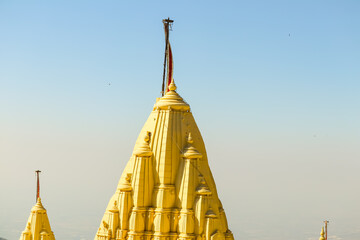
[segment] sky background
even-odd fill
[[[126,163],[131,155],[136,138],[151,111],[156,98],[160,96],[163,69],[164,39],[162,19],[169,17],[175,20],[170,37],[174,58],[174,77],[180,94],[190,105],[205,142],[211,169],[232,230],[236,240],[318,240],[323,220],[329,219],[329,240],[360,239],[360,14],[360,1],[309,0],[293,1],[126,1],[0,1],[0,237],[12,240],[19,239],[35,201],[36,184],[34,170],[41,169],[41,195],[57,240],[92,240]]]

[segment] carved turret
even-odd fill
[[[50,224],[48,218],[46,209],[42,206],[41,198],[39,197],[35,206],[31,209],[31,213],[25,228],[20,237],[20,240],[55,240],[55,238],[54,234],[51,230]]]
[[[131,181],[131,174],[128,174],[125,179],[124,183],[121,183],[119,187],[120,193],[119,201],[120,209],[119,215],[120,219],[120,223],[119,225],[120,227],[117,234],[117,239],[125,239],[129,228],[129,218],[131,209],[133,206],[132,195],[131,193],[132,189],[130,181]]]
[[[205,219],[206,226],[205,224],[205,239],[207,240],[211,240],[212,235],[216,233],[218,231],[216,231],[218,226],[217,223],[218,218],[214,212],[211,207],[210,207],[208,211],[206,212],[205,217],[206,221]]]
[[[147,132],[143,142],[134,152],[135,157],[135,161],[133,177],[132,181],[133,197],[133,206],[129,222],[129,239],[140,240],[144,234],[145,230],[147,215],[147,208],[152,205],[152,195],[154,183],[153,171],[152,154],[151,150],[149,146],[150,137],[148,132]]]
[[[179,193],[178,197],[179,201],[180,215],[179,228],[180,238],[185,239],[194,239],[195,224],[194,204],[196,193],[196,188],[198,181],[198,176],[199,172],[198,168],[199,164],[198,162],[203,157],[192,144],[194,143],[190,132],[187,137],[187,144],[183,152],[182,156],[182,160],[180,164],[178,173],[180,182],[178,183],[179,189]]]
[[[195,214],[195,233],[198,237],[200,239],[204,232],[205,218],[206,211],[208,210],[209,206],[209,197],[211,196],[211,192],[207,185],[206,184],[204,177],[201,175],[199,175],[199,184],[196,189],[196,194],[197,194],[195,202],[195,206],[194,210]]]

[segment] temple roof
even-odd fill
[[[233,240],[232,233],[228,228],[225,214],[221,202],[218,197],[216,186],[208,162],[205,145],[189,106],[177,92],[173,79],[168,90],[162,98],[157,99],[153,109],[143,127],[135,144],[133,152],[120,178],[117,189],[109,202],[97,233],[94,240],[120,239],[141,240],[145,236],[152,236],[158,240],[175,239],[181,236],[190,240],[199,237],[203,237],[207,240],[214,240],[211,238],[222,236],[228,240]],[[115,211],[116,207],[120,212]]]
[[[154,106],[154,109],[159,109],[166,110],[170,109],[186,111],[190,110],[190,107],[176,91],[177,88],[174,82],[174,80],[173,79],[169,86],[169,91],[161,98],[157,102]]]
[[[54,234],[51,229],[50,223],[47,214],[47,212],[42,203],[40,197],[38,197],[36,204],[32,207],[30,215],[27,222],[25,230],[21,233],[20,240],[55,240],[55,238]]]

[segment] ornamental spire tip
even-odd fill
[[[174,81],[173,77],[172,80],[169,86],[169,91],[176,91],[177,88],[174,82]]]
[[[187,140],[188,143],[191,144],[193,143],[193,139],[191,135],[191,132],[189,132]]]

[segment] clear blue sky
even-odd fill
[[[19,237],[24,228],[35,198],[34,169],[41,169],[43,203],[48,211],[52,227],[57,239],[76,240],[93,239],[108,201],[114,191],[122,170],[129,158],[138,133],[149,114],[161,88],[164,46],[164,36],[161,19],[169,17],[175,20],[170,38],[174,56],[174,77],[180,94],[189,102],[206,144],[209,160],[229,222],[236,239],[259,240],[309,240],[318,239],[323,219],[329,218],[329,240],[360,239],[360,149],[360,13],[360,1],[180,1],[80,1],[0,1],[0,236],[12,240]]]

